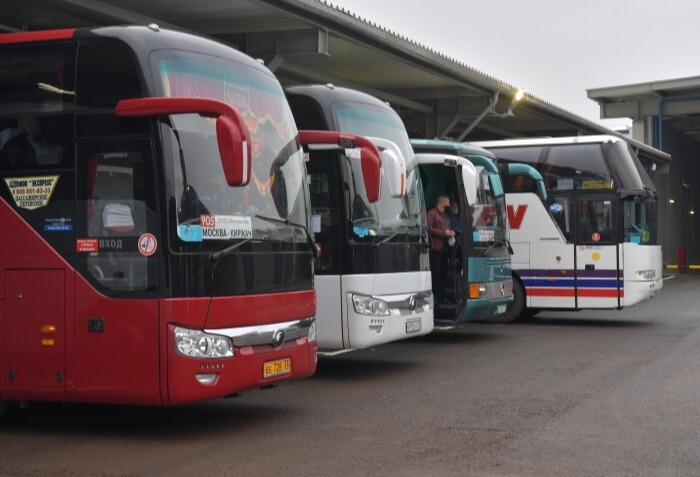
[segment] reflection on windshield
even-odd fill
[[[167,165],[173,169],[168,178],[169,195],[175,199],[177,212],[176,225],[178,238],[183,242],[204,244],[210,242],[209,249],[221,248],[221,241],[269,238],[270,232],[287,229],[283,224],[255,219],[255,215],[263,215],[308,226],[307,203],[304,182],[303,154],[298,144],[296,128],[281,88],[274,78],[254,68],[228,60],[187,52],[161,51],[154,54],[154,66],[161,79],[162,93],[166,96],[191,96],[212,98],[234,105],[242,115],[251,133],[252,151],[252,171],[250,184],[245,187],[231,187],[226,183],[219,154],[214,120],[195,115],[174,115],[170,117],[171,125],[163,125],[163,134],[167,137],[173,150],[170,156],[181,160]]]
[[[381,196],[378,202],[370,204],[367,200],[363,182],[359,155],[355,149],[346,151],[348,174],[352,181],[351,188],[352,192],[351,213],[354,238],[360,238],[377,236],[386,237],[396,233],[418,236],[425,235],[425,201],[419,175],[413,161],[413,151],[403,124],[395,112],[367,104],[357,103],[343,103],[333,110],[341,131],[369,137],[378,137],[394,142],[400,149],[408,164],[405,196],[399,199],[391,197],[391,192],[387,181],[383,179],[381,185]]]
[[[477,166],[476,168],[479,173],[479,182],[477,190],[477,200],[475,204],[471,204],[471,208],[473,227],[473,240],[476,246],[487,246],[492,243],[497,242],[505,242],[506,235],[505,218],[505,200],[504,196],[495,198],[489,182],[489,174],[484,168]]]

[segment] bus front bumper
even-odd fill
[[[162,400],[171,405],[178,405],[231,396],[248,390],[270,386],[282,381],[310,376],[315,373],[317,362],[317,348],[314,319],[310,318],[284,323],[235,328],[206,330],[206,333],[232,338],[234,356],[225,358],[205,359],[186,356],[177,351],[173,332],[174,326],[170,324],[168,333],[167,394]]]
[[[463,322],[486,321],[499,317],[506,312],[507,305],[513,301],[513,283],[512,279],[501,281],[487,282],[484,295],[479,298],[467,298],[466,302],[467,304],[458,321]]]

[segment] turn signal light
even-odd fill
[[[479,284],[470,284],[469,287],[469,297],[473,299],[478,299],[480,295],[479,286]]]

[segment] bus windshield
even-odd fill
[[[297,139],[297,130],[282,90],[274,78],[255,68],[230,60],[197,53],[161,49],[152,54],[152,66],[158,78],[159,94],[169,97],[203,97],[223,101],[235,106],[244,118],[252,138],[252,171],[250,184],[244,187],[231,187],[226,184],[219,154],[214,121],[195,114],[170,116],[170,123],[162,125],[162,132],[172,148],[171,157],[180,158],[166,165],[168,197],[175,202],[176,213],[169,214],[181,245],[198,245],[207,249],[220,248],[223,241],[257,239],[305,241],[301,227],[309,228],[303,154]]]
[[[403,124],[396,114],[368,104],[356,103],[341,103],[334,106],[334,115],[340,130],[368,137],[378,137],[394,142],[398,146],[407,162],[406,195],[400,199],[392,198],[388,185],[383,179],[380,200],[372,204],[367,201],[363,183],[360,161],[348,159],[348,165],[351,169],[352,187],[354,194],[351,213],[355,238],[370,236],[387,236],[397,233],[419,236],[426,234],[426,226],[424,213],[425,201],[418,171],[413,160],[413,150]]]
[[[473,239],[475,247],[488,247],[495,243],[500,243],[505,245],[506,234],[505,213],[505,195],[496,196],[491,186],[489,179],[489,174],[487,170],[480,166],[476,166],[479,175],[476,198],[476,203],[470,205],[472,214],[473,230]]]

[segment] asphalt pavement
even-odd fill
[[[31,404],[0,419],[0,476],[149,476],[354,475],[423,476],[427,475],[542,476],[611,475],[700,476],[700,274],[690,274],[667,281],[657,299],[623,311],[548,313],[510,325],[473,325],[438,331],[424,337],[320,359],[316,376],[229,399],[176,408],[155,408],[96,405]]]

